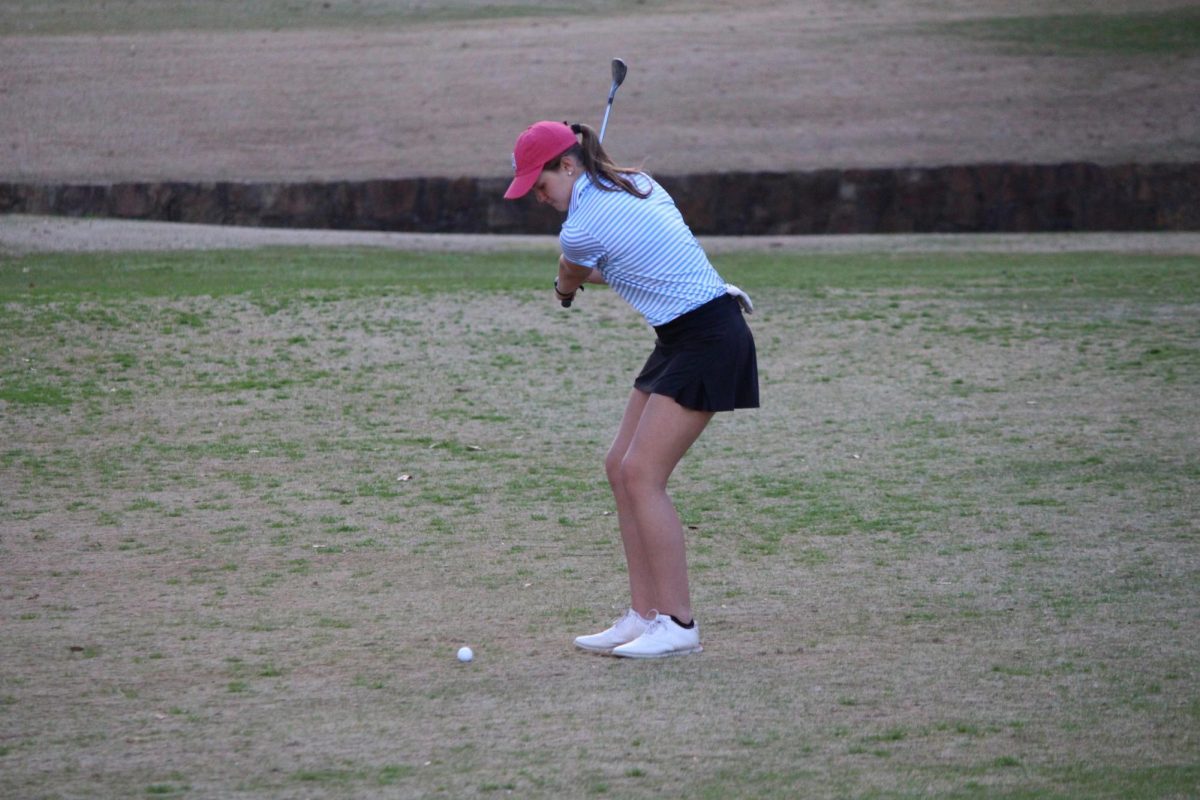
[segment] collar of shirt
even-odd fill
[[[585,195],[595,187],[589,174],[584,171],[573,185],[570,202],[568,208],[568,216],[575,211]]]

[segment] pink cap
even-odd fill
[[[529,127],[517,137],[512,159],[515,176],[504,195],[504,199],[517,199],[528,193],[537,180],[545,165],[579,142],[567,123],[547,121],[540,121]]]

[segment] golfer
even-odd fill
[[[516,141],[513,156],[515,176],[504,196],[515,200],[533,191],[537,200],[567,214],[560,233],[561,251],[555,288],[557,301],[571,301],[583,283],[606,283],[644,317],[658,335],[654,349],[637,378],[604,466],[615,498],[629,578],[631,606],[608,630],[574,639],[580,649],[638,659],[701,652],[700,633],[691,607],[683,527],[666,489],[671,473],[716,412],[759,406],[755,344],[741,311],[750,309],[749,298],[719,277],[667,192],[646,173],[614,165],[591,127],[542,120],[525,130]]]

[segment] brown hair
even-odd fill
[[[603,147],[596,132],[589,125],[576,123],[570,125],[573,132],[581,136],[581,142],[569,148],[558,156],[545,164],[544,169],[549,170],[558,169],[564,157],[571,156],[579,162],[597,187],[604,191],[623,191],[643,199],[649,196],[652,190],[641,191],[633,181],[627,176],[639,173],[638,169],[617,166],[611,159]]]

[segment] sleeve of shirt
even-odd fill
[[[599,268],[605,261],[605,252],[601,243],[585,231],[564,229],[560,235],[560,245],[564,256],[570,261],[581,266],[592,268]]]

